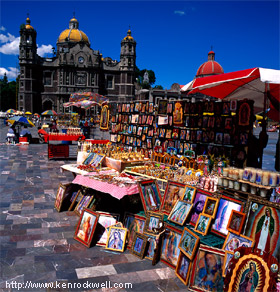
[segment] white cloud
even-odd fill
[[[184,11],[180,11],[176,10],[175,12],[174,10],[174,14],[177,14],[181,16],[185,15],[185,12]]]
[[[7,29],[5,27],[1,26],[0,27],[0,31],[5,31]]]
[[[6,43],[12,41],[13,41],[17,38],[16,37],[12,35],[9,33],[8,32],[8,36],[4,35],[5,34],[0,34],[0,42],[2,43]]]
[[[9,82],[12,79],[16,79],[17,75],[18,75],[18,71],[17,68],[13,67],[8,67],[8,69],[1,67],[0,68],[0,77],[2,78],[6,72],[6,74]]]
[[[37,54],[41,56],[42,57],[46,54],[54,52],[52,50],[52,48],[53,46],[49,44],[50,45],[41,45],[41,46],[37,48]]]
[[[6,54],[7,55],[18,55],[19,53],[19,45],[20,37],[18,37],[11,41],[6,43],[0,47],[0,53]]]

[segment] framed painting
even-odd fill
[[[92,160],[91,165],[95,167],[98,167],[102,162],[105,157],[105,154],[99,154],[95,153],[95,155],[93,159]]]
[[[177,126],[183,126],[183,103],[181,101],[177,101],[174,103],[173,120],[173,124]]]
[[[148,108],[146,103],[146,109],[147,111],[147,108],[149,113],[153,113],[154,109],[154,104],[153,103],[149,103],[149,104]]]
[[[92,152],[90,153],[89,153],[85,160],[84,160],[82,164],[84,165],[88,165],[92,164],[93,161],[96,154],[97,153]]]
[[[207,197],[205,203],[202,213],[202,214],[207,215],[213,218],[215,217],[218,209],[219,198],[209,197]]]
[[[146,215],[146,219],[144,229],[144,233],[154,235],[158,234],[157,233],[157,229],[159,229],[163,224],[164,213],[148,211]]]
[[[171,139],[172,133],[172,129],[166,129],[166,134],[165,138],[167,139]]]
[[[98,223],[96,227],[95,237],[96,239],[96,245],[105,246],[107,241],[108,234],[106,230],[109,227],[116,224],[118,221],[120,216],[121,215],[117,214],[102,212],[96,212],[99,214]]]
[[[223,250],[232,252],[236,250],[237,248],[242,247],[253,247],[254,243],[254,239],[243,235],[239,235],[229,232],[225,240],[224,244],[222,248]]]
[[[138,123],[139,115],[137,114],[133,114],[131,119],[131,123],[133,124],[137,124]]]
[[[148,240],[147,245],[147,250],[145,254],[145,259],[153,260],[152,261],[152,265],[154,265],[157,263],[160,256],[161,239],[162,235],[163,234],[155,235],[147,234],[143,233],[147,236]]]
[[[74,239],[87,246],[88,247],[90,247],[95,229],[97,224],[99,215],[91,210],[89,209],[84,209],[81,215],[75,232]]]
[[[100,117],[100,129],[103,130],[108,130],[109,118],[110,113],[108,105],[103,105],[105,106],[102,106]]]
[[[200,245],[198,252],[195,259],[193,263],[191,275],[189,283],[189,287],[191,290],[198,291],[208,292],[217,291],[223,291],[223,286],[224,282],[222,274],[222,270],[224,259],[225,254],[223,250],[218,249],[210,247],[204,245]]]
[[[158,114],[165,114],[163,115],[167,114],[167,110],[168,100],[164,100],[162,99],[158,101]]]
[[[182,226],[184,225],[188,216],[193,205],[184,201],[178,200],[175,204],[168,217],[168,220]]]
[[[159,210],[159,209],[161,205],[161,197],[159,188],[156,180],[152,180],[148,179],[150,180],[146,180],[139,182],[138,183],[138,187],[141,199],[143,206],[145,212]]]
[[[189,203],[193,203],[195,197],[196,189],[197,188],[187,185],[186,185],[182,199],[182,200],[187,202]]]
[[[73,192],[71,199],[70,198],[71,204],[68,210],[68,211],[72,211],[76,206],[82,198],[83,196],[83,192],[82,194],[81,190],[76,191],[78,192]]]
[[[159,138],[164,138],[165,137],[165,133],[166,129],[164,128],[160,128],[159,131]]]
[[[167,114],[172,114],[173,108],[173,103],[168,103],[167,108]]]
[[[245,127],[250,125],[251,116],[252,112],[252,108],[251,107],[252,103],[248,101],[238,101],[238,108],[237,112],[238,120],[238,125],[241,126],[245,126]]]
[[[133,255],[135,255],[140,258],[143,259],[147,244],[147,236],[143,234],[135,232],[134,238],[130,251]]]
[[[140,104],[139,102],[135,102],[134,112],[135,110],[135,112],[139,112]]]
[[[216,218],[213,225],[212,226],[212,231],[220,235],[226,236],[228,232],[227,228],[228,222],[229,221],[232,210],[238,211],[242,211],[243,210],[244,202],[243,202],[239,200],[224,196],[221,196],[219,201],[218,208],[216,216]]]
[[[81,199],[78,203],[74,210],[74,214],[75,213],[79,216],[80,216],[84,208],[87,208],[90,204],[93,199],[93,196],[91,195],[86,195],[81,198]]]
[[[150,125],[151,127],[153,124],[154,116],[153,115],[149,115],[147,118],[146,124]]]
[[[212,217],[208,216],[209,215],[200,214],[198,219],[194,230],[197,232],[203,234],[201,235],[206,235],[210,227],[211,223]]]
[[[178,259],[179,257],[180,250],[178,247],[178,245],[181,239],[182,230],[171,225],[167,224],[165,224],[165,232],[163,235],[162,239],[161,254],[161,258],[160,260],[168,265],[174,269],[176,268]]]
[[[67,184],[62,184],[62,186],[65,186],[65,191],[62,198],[62,201],[60,202],[59,203],[60,199],[58,196],[58,202],[55,202],[56,207],[58,207],[57,211],[60,211],[58,212],[69,210],[69,209],[76,197],[78,193],[81,188],[81,186],[76,184],[69,183]],[[78,203],[75,200],[74,204]],[[60,194],[56,194],[59,195],[60,197]]]
[[[190,108],[190,102],[186,101],[184,103],[184,113],[185,115],[189,114]]]
[[[226,277],[226,275],[229,271],[228,268],[230,260],[234,257],[234,252],[226,251],[225,252],[225,257],[223,267],[223,277]]]
[[[164,125],[168,125],[168,116],[158,116],[158,125],[160,126]]]
[[[128,240],[127,248],[130,249],[131,246],[133,241],[134,235],[136,232],[141,233],[143,233],[146,219],[146,217],[137,215],[130,213],[125,213],[124,218],[124,227],[127,228],[128,232],[127,236]]]
[[[221,132],[216,132],[215,139],[215,143],[218,144],[222,144],[223,142],[223,133]]]
[[[170,115],[168,119],[168,124],[171,128],[173,125],[173,116]]]
[[[227,230],[233,233],[235,233],[239,235],[242,231],[242,228],[245,220],[246,214],[235,210],[232,210],[229,221],[228,220]]]
[[[194,233],[189,229],[186,226],[183,231],[181,239],[178,246],[181,251],[182,252],[192,261],[196,253],[197,248],[199,244],[200,239],[199,236]]]
[[[186,256],[186,255],[181,252],[180,252],[175,271],[176,276],[186,285],[187,285],[190,272],[191,268],[191,262]]]
[[[207,197],[212,197],[212,194],[201,190],[199,189],[197,189],[195,195],[195,197],[193,201],[193,207],[191,211],[190,218],[190,224],[194,226],[196,225],[199,215],[202,213]]]
[[[171,181],[168,181],[168,183],[165,190],[164,197],[161,204],[160,211],[167,215],[169,215],[174,205],[177,201],[177,200],[182,199],[184,194],[185,184],[180,183]]]
[[[224,102],[221,104],[223,104],[222,113],[224,115],[229,115],[230,113],[230,102],[226,101],[222,101]]]
[[[60,212],[63,200],[65,196],[66,186],[67,185],[60,184],[58,189],[57,191],[56,198],[54,206],[57,211]]]
[[[127,233],[127,230],[128,229],[124,228],[113,226],[114,227],[110,227],[106,245],[106,249],[116,251],[123,252],[124,250]]]
[[[271,253],[276,259],[280,252],[280,242],[279,238],[280,228],[280,205],[268,201],[251,195],[248,199],[245,212],[247,216],[244,232],[245,235],[255,240],[255,250],[259,250],[262,253],[268,254]]]

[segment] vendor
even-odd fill
[[[38,131],[39,141],[40,143],[44,143],[48,141],[47,140],[45,137],[47,137],[48,133],[44,130],[40,128],[42,127],[38,127]]]
[[[16,136],[13,128],[11,126],[8,130],[7,136],[6,138],[8,143],[12,143],[16,141]]]
[[[27,126],[24,126],[24,127],[20,133],[20,137],[27,137],[29,143],[31,142],[32,136],[30,131],[28,129],[27,131]]]

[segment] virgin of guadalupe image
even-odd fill
[[[117,230],[113,232],[113,236],[110,237],[109,243],[108,247],[110,248],[122,250],[123,244],[123,240],[122,240],[120,231]]]
[[[150,186],[148,186],[145,188],[145,192],[148,204],[151,209],[156,209],[157,207],[157,202],[154,191],[153,190]]]
[[[259,276],[256,270],[256,265],[254,262],[250,262],[249,264],[249,268],[247,269],[243,272],[239,286],[239,288],[238,292],[254,292],[258,284]]]
[[[175,221],[179,223],[183,223],[186,218],[186,213],[187,215],[188,210],[187,206],[183,204],[179,204],[178,208],[174,210],[174,211],[171,216],[171,220]]]
[[[275,229],[275,221],[273,217],[272,218],[272,213],[271,208],[266,208],[265,210],[265,214],[261,217],[257,223],[257,225],[255,235],[255,247],[261,250],[261,254],[264,252],[269,253],[270,251],[270,241]]]
[[[172,232],[169,232],[169,233],[166,238],[165,243],[166,241],[166,244],[164,248],[164,253],[166,260],[172,263],[172,264],[176,264],[174,262],[177,258],[176,249],[178,242],[177,244],[177,239],[176,235]]]

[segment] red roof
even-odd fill
[[[204,63],[200,66],[197,72],[196,77],[202,76],[213,75],[223,74],[224,72],[223,68],[222,67],[218,62],[214,61],[211,60]]]

